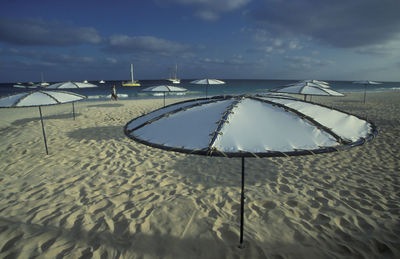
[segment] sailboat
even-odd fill
[[[174,75],[170,77],[172,78],[166,79],[169,81],[173,83],[174,84],[178,84],[180,83],[180,79],[177,79],[177,65],[176,63],[174,74]]]
[[[50,85],[48,84],[50,83],[45,82],[44,79],[43,72],[41,72],[41,83],[38,84],[43,87]]]
[[[124,82],[123,81],[122,86],[140,86],[140,83],[139,82],[134,80],[133,71],[133,64],[131,64],[131,81]]]

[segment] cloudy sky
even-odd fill
[[[300,79],[400,81],[400,0],[188,0],[34,0],[0,0],[0,82],[39,81],[43,72],[46,81],[83,80],[121,80],[129,78],[130,63],[134,63],[136,79],[157,79],[168,78],[169,68],[178,63],[178,77],[191,79],[206,77],[226,79]]]

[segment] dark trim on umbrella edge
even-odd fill
[[[125,127],[124,131],[127,136],[133,140],[137,142],[151,147],[160,149],[168,151],[172,151],[181,153],[207,156],[224,157],[232,158],[235,157],[251,157],[255,158],[268,157],[287,157],[294,156],[313,155],[325,153],[336,152],[342,151],[348,148],[359,146],[363,144],[368,141],[372,140],[376,136],[371,134],[367,139],[363,138],[351,143],[337,146],[333,147],[329,147],[311,150],[300,150],[284,152],[275,151],[265,152],[259,152],[255,153],[249,152],[223,152],[216,149],[208,149],[210,148],[194,150],[176,147],[171,147],[159,144],[152,143],[142,139],[137,138],[128,134]]]

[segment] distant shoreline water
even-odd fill
[[[167,97],[186,97],[193,98],[205,95],[205,85],[198,85],[189,83],[193,80],[181,80],[181,84],[172,84],[165,80],[140,80],[142,86],[138,87],[125,87],[121,85],[122,81],[105,81],[105,83],[99,83],[99,81],[90,81],[88,82],[100,86],[95,88],[73,89],[64,89],[70,91],[88,96],[88,100],[101,100],[108,99],[110,95],[112,85],[116,84],[118,96],[122,99],[137,99],[162,98],[164,94],[160,93],[142,92],[143,89],[150,86],[163,85],[174,85],[188,89],[183,93],[175,93],[167,94]],[[208,88],[208,96],[219,95],[255,94],[265,93],[270,90],[292,83],[299,81],[297,80],[253,80],[222,79],[227,84],[219,85],[210,85]],[[333,90],[345,93],[354,92],[360,92],[364,91],[364,85],[352,84],[352,81],[327,81]],[[367,86],[368,92],[381,92],[400,91],[400,82],[381,82],[383,84]],[[26,91],[35,90],[13,87],[14,83],[0,83],[0,96],[5,96]]]

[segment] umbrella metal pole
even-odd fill
[[[72,102],[73,114],[73,118],[75,121],[75,111],[74,102]]]
[[[244,174],[245,168],[245,164],[244,157],[242,157],[242,176],[241,193],[241,212],[240,229],[240,239],[239,248],[244,248],[243,239],[243,234],[244,216],[244,198],[245,200],[244,193],[244,186],[245,178]]]
[[[45,147],[47,156],[49,154],[48,151],[47,142],[45,132],[43,119],[42,115],[41,106],[39,106],[39,110],[41,122],[43,135],[44,139]]]

